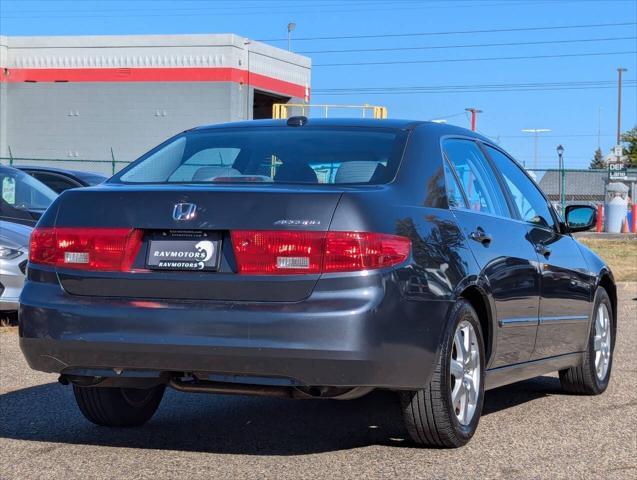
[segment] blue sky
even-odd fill
[[[553,168],[557,163],[555,148],[560,142],[565,148],[566,168],[586,168],[598,144],[597,132],[600,126],[602,148],[606,153],[614,143],[617,111],[616,67],[626,67],[622,127],[626,130],[637,124],[637,39],[637,2],[633,0],[428,0],[197,0],[75,0],[0,0],[0,34],[14,35],[235,33],[286,48],[286,24],[294,21],[297,26],[292,38],[292,49],[310,56],[313,62],[313,103],[368,103],[388,106],[390,117],[421,119],[447,118],[449,122],[467,127],[469,123],[464,107],[481,108],[477,130],[493,138],[528,166],[533,164],[533,137],[521,129],[547,128],[539,142],[539,168]],[[341,37],[345,36],[364,37],[319,40],[314,37]],[[498,85],[518,85],[516,91]],[[374,63],[370,65],[333,65],[335,64]],[[541,90],[529,91],[528,83]],[[334,50],[376,50],[347,52]]]

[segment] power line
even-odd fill
[[[221,16],[243,16],[253,14],[275,14],[273,15],[362,12],[415,9],[441,9],[458,8],[458,5],[439,5],[433,6],[422,3],[416,3],[394,0],[390,7],[380,2],[371,5],[367,2],[327,3],[321,3],[298,5],[261,5],[257,4],[207,7],[173,8],[169,9],[165,8],[97,9],[74,9],[68,12],[57,10],[13,10],[5,11],[1,17],[13,19],[48,18],[84,18],[105,17],[116,18],[124,16],[141,17],[186,16],[212,15]],[[464,4],[461,8],[478,8],[511,6],[510,1],[500,1],[500,2]],[[517,6],[528,4],[537,4],[537,2],[528,1],[524,3],[516,3]]]
[[[440,45],[432,46],[399,47],[385,48],[369,48],[347,49],[319,50],[299,51],[295,53],[301,54],[345,53],[362,52],[377,52],[400,51],[423,50],[461,48],[488,47],[513,46],[529,45],[562,44],[572,43],[593,42],[627,40],[633,40],[637,39],[634,35],[629,37],[616,37],[596,38],[576,39],[528,42],[485,43],[473,44]]]
[[[396,91],[412,91],[425,90],[456,89],[461,90],[466,89],[517,88],[579,86],[586,86],[615,85],[615,80],[572,80],[564,82],[540,82],[518,83],[467,84],[445,85],[416,85],[367,87],[318,88],[312,91],[315,92],[328,93],[351,92],[353,91],[366,93],[377,91],[381,92]],[[637,80],[627,80],[626,83],[635,83]]]
[[[393,33],[366,35],[352,35],[332,36],[310,37],[301,37],[295,38],[295,41],[335,40],[371,38],[386,38],[424,36],[452,35],[463,34],[492,33],[530,31],[536,31],[559,30],[606,27],[611,27],[637,25],[637,22],[619,22],[617,23],[606,23],[592,24],[570,25],[535,27],[524,27],[497,29],[463,30],[451,31],[425,32],[401,33]],[[258,41],[287,41],[287,38],[272,38],[270,39],[258,39]]]
[[[78,18],[92,17],[103,13],[110,14],[115,13],[132,16],[158,16],[147,14],[151,12],[158,12],[162,16],[193,16],[208,13],[219,15],[243,15],[252,13],[277,14],[302,13],[378,11],[414,9],[443,9],[458,8],[460,3],[463,9],[472,8],[521,6],[530,5],[536,6],[540,4],[547,6],[554,6],[560,4],[551,0],[540,1],[536,0],[504,0],[482,3],[475,0],[465,1],[461,0],[434,2],[428,2],[404,0],[393,0],[389,6],[386,1],[353,1],[334,3],[327,3],[323,1],[311,2],[304,0],[302,9],[298,1],[287,3],[270,3],[266,5],[260,2],[250,2],[244,3],[236,1],[222,2],[217,0],[216,5],[203,7],[151,8],[136,7],[130,8],[93,8],[81,9],[73,8],[71,12],[65,12],[59,9],[51,10],[38,9],[34,10],[14,9],[4,10],[3,18],[45,18],[53,16],[57,18],[69,17]],[[153,4],[161,4],[154,0]],[[69,16],[68,13],[79,14]]]
[[[500,89],[450,90],[411,91],[363,92],[358,92],[354,90],[342,93],[319,92],[314,95],[321,96],[349,96],[357,94],[363,95],[376,95],[427,94],[471,93],[495,93],[510,92],[555,91],[578,90],[612,90],[617,88],[613,86],[585,86],[581,87],[550,88],[552,87],[541,88]],[[624,88],[637,88],[636,84]]]
[[[618,51],[614,52],[593,52],[585,53],[563,54],[523,56],[487,57],[456,59],[415,60],[395,61],[354,62],[335,63],[313,64],[313,67],[328,67],[351,66],[380,65],[420,64],[439,63],[456,63],[463,62],[486,61],[515,60],[540,59],[549,58],[558,58],[581,57],[614,55],[633,54],[637,53],[637,51]]]

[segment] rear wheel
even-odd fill
[[[81,412],[91,422],[101,426],[118,427],[128,427],[142,425],[151,418],[157,409],[164,394],[165,386],[162,385],[148,389],[99,387],[82,387],[73,385],[73,389],[76,401]]]
[[[420,390],[401,393],[404,420],[409,434],[415,442],[423,445],[441,447],[458,447],[467,443],[473,435],[478,425],[484,398],[484,345],[481,329],[476,312],[466,300],[459,300],[453,307],[449,324],[438,357],[436,367],[428,386]]]
[[[558,372],[563,390],[572,393],[591,395],[597,395],[602,393],[606,390],[610,378],[614,345],[614,328],[612,304],[606,290],[600,286],[596,293],[593,315],[587,348],[582,365]]]

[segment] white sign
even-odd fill
[[[627,172],[625,164],[617,162],[618,163],[609,163],[608,167],[609,169],[609,179],[627,179]]]

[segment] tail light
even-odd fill
[[[141,244],[142,231],[128,228],[38,227],[32,233],[30,243],[29,262],[36,264],[49,265],[58,267],[102,271],[130,271]]]
[[[303,274],[356,271],[389,267],[404,262],[409,256],[411,243],[408,238],[386,234],[363,232],[318,232],[296,231],[232,231],[231,235],[239,273],[251,275],[276,274]]]

